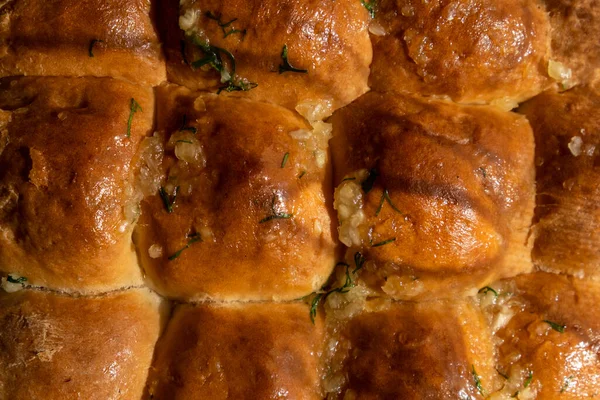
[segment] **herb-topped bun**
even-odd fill
[[[279,106],[212,94],[200,94],[172,84],[157,89],[158,123],[159,157],[163,159],[158,166],[161,175],[155,190],[142,201],[142,214],[136,233],[136,242],[142,265],[152,283],[161,294],[182,299],[261,300],[291,300],[310,294],[324,284],[334,265],[334,239],[330,213],[331,189],[327,145],[331,129],[329,124],[317,123],[312,127],[298,115]]]
[[[533,262],[542,270],[596,279],[600,279],[600,157],[600,91],[595,86],[580,86],[563,93],[548,91],[523,104],[518,110],[529,118],[535,135],[538,196],[534,229],[536,238],[533,251]]]
[[[598,334],[600,330],[600,314],[596,306],[600,301],[600,284],[553,274],[539,272],[524,275],[494,284],[488,292],[479,294],[480,304],[490,324],[497,346],[497,371],[503,377],[504,388],[496,394],[497,398],[510,398],[516,392],[521,393],[519,398],[532,399],[573,399],[594,398],[600,391],[600,362],[598,352]]]
[[[500,277],[506,277],[531,270],[530,247],[527,242],[534,204],[533,134],[525,118],[487,106],[465,106],[390,93],[384,94],[371,92],[336,113],[332,118],[334,130],[332,144],[336,189],[334,206],[338,212],[340,240],[349,247],[347,263],[355,269],[359,267],[355,256],[358,251],[366,260],[355,276],[376,293],[400,299],[415,299],[449,297],[474,291]]]
[[[190,87],[272,102],[294,110],[298,105],[320,104],[328,114],[353,100],[368,90],[367,81],[372,52],[368,32],[369,14],[358,0],[338,0],[334,2],[285,0],[252,1],[190,0],[170,0],[171,13],[179,17],[179,23],[167,27],[171,42],[167,48],[169,81]]]
[[[0,79],[0,128],[2,143],[0,150],[0,192],[2,196],[0,219],[0,272],[27,279],[27,284],[72,292],[98,292],[141,283],[142,279],[130,235],[137,216],[137,199],[134,190],[134,157],[144,136],[149,134],[152,127],[154,101],[152,90],[109,78],[39,78],[27,77]]]
[[[551,83],[547,71],[549,52],[549,25],[546,13],[538,0],[449,0],[437,1],[381,0],[371,29],[373,46],[373,62],[369,84],[377,91],[399,90],[422,95],[444,97],[463,103],[494,103],[506,109],[514,108],[517,103],[535,95]]]
[[[7,294],[0,292],[0,349],[0,399],[13,400],[116,399],[141,399],[155,346],[160,333],[166,314],[160,298],[146,289],[134,289],[95,297],[71,297],[53,293],[28,290]]]
[[[484,316],[471,299],[452,301],[440,301],[417,303],[394,303],[374,300],[366,302],[362,308],[348,315],[343,309],[328,309],[328,346],[324,357],[327,367],[323,385],[328,399],[473,399],[488,394],[501,385],[500,378],[494,368],[494,347]],[[333,304],[341,297],[337,294],[331,296],[328,303]],[[337,313],[346,314],[342,317],[335,317]],[[347,308],[356,308],[352,304]]]
[[[147,84],[158,84],[166,79],[166,69],[158,36],[152,19],[154,12],[150,0],[13,0],[0,2],[0,76],[22,75],[69,76],[109,76]]]
[[[233,304],[229,305],[183,305],[176,308],[164,335],[157,345],[154,361],[149,375],[147,399],[163,399],[174,398],[184,400],[238,399],[243,400],[287,398],[314,400],[322,399],[320,384],[320,358],[324,342],[322,318],[318,318],[314,326],[306,316],[306,308],[301,304]]]
[[[0,0],[0,400],[190,400],[215,399],[382,400],[393,399],[516,400],[580,399],[600,396],[600,261],[600,0]]]

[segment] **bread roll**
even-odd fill
[[[589,83],[600,70],[600,27],[600,2],[596,0],[543,0],[550,18],[551,30],[551,43],[553,63],[549,72],[567,88],[577,83]]]
[[[109,78],[5,78],[0,81],[1,144],[0,151],[0,228],[0,272],[26,278],[28,284],[75,292],[98,292],[142,283],[141,276],[131,238],[137,205],[134,190],[134,169],[132,163],[140,142],[152,127],[154,101],[151,90]]]
[[[447,0],[427,2],[381,0],[377,2],[376,16],[370,30],[373,44],[373,62],[369,81],[372,88],[379,91],[398,90],[427,96],[446,97],[461,103],[493,103],[507,110],[515,107],[517,103],[535,95],[550,83],[547,71],[549,52],[549,22],[542,5],[536,0]]]
[[[147,398],[156,399],[174,398],[182,400],[223,399],[259,399],[276,398],[321,399],[319,380],[319,361],[323,337],[322,323],[319,318],[316,325],[311,324],[303,304],[261,304],[235,305],[219,305],[181,306],[176,309],[164,336],[159,341],[148,384]]]
[[[498,344],[498,372],[503,376],[503,387],[497,395],[503,394],[509,396],[518,391],[522,398],[557,399],[579,399],[593,397],[600,392],[600,362],[597,349],[600,329],[600,320],[596,306],[600,300],[600,284],[542,272],[524,275],[493,285],[494,292],[487,292],[482,303],[484,311],[496,324],[495,340]]]
[[[167,51],[169,81],[195,89],[205,89],[213,92],[225,87],[225,93],[278,104],[291,109],[317,103],[326,117],[333,110],[350,102],[368,90],[367,81],[372,52],[367,30],[369,17],[367,11],[356,0],[342,0],[326,3],[314,0],[223,1],[219,0],[168,0],[169,13],[179,16],[179,24],[172,24],[167,29],[170,44]],[[225,72],[221,73],[209,65],[200,66],[198,61],[215,54],[223,59]],[[303,72],[294,72],[289,68],[279,69],[285,63],[282,54],[286,45],[288,65]],[[209,52],[201,50],[207,44],[211,45]],[[226,83],[231,76],[233,84]],[[179,3],[179,12],[174,11]]]
[[[597,153],[600,118],[600,0],[230,0],[0,0],[0,400],[122,400],[221,399],[386,400],[390,399],[529,400],[594,398],[600,396],[600,318],[594,307],[600,300],[600,194]]]
[[[537,187],[538,191],[534,231],[537,236],[532,254],[535,265],[542,270],[573,275],[583,278],[600,279],[600,156],[597,148],[600,144],[600,92],[596,86],[581,86],[560,94],[552,91],[545,92],[521,106],[518,110],[527,116],[533,128],[536,140]]]
[[[0,77],[15,75],[70,76],[108,76],[142,83],[157,84],[166,79],[166,71],[160,43],[151,18],[155,12],[154,7],[150,0],[13,0],[0,3]]]
[[[158,297],[145,289],[113,293],[97,297],[71,297],[53,293],[25,290],[10,294],[0,293],[0,349],[0,399],[21,400],[44,399],[49,400],[80,399],[141,399],[151,361],[155,343],[160,333],[164,310]]]
[[[164,140],[164,158],[161,166],[164,178],[159,189],[142,202],[142,214],[136,233],[136,241],[143,267],[157,290],[164,295],[180,299],[259,300],[286,300],[305,296],[323,285],[335,264],[332,222],[326,200],[331,201],[330,169],[326,147],[331,128],[326,124],[318,124],[314,130],[300,116],[278,106],[211,94],[198,94],[172,84],[158,89],[158,129]]]
[[[459,398],[480,399],[490,393],[498,384],[497,374],[494,369],[492,341],[483,315],[470,301],[438,302],[394,303],[369,309],[368,303],[365,310],[346,320],[327,319],[330,330],[328,368],[323,382],[329,399],[441,399]]]
[[[376,293],[402,299],[417,299],[447,297],[474,291],[499,277],[511,276],[531,270],[530,248],[527,239],[533,211],[534,197],[533,142],[531,130],[525,118],[499,111],[493,107],[464,106],[388,93],[382,94],[370,92],[349,106],[335,113],[332,119],[334,134],[332,142],[336,189],[334,205],[338,211],[340,240],[349,247],[347,260],[358,279]],[[366,259],[364,263],[357,262],[357,257]]]

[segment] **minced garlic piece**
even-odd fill
[[[339,239],[347,246],[359,246],[362,242],[360,235],[359,227],[365,220],[365,215],[363,211],[363,193],[360,184],[355,180],[342,182],[336,189],[334,197],[334,207],[337,211],[340,224],[338,228],[339,232]]]
[[[580,136],[574,136],[575,137],[572,137],[570,143],[569,141],[568,147],[571,152],[573,156],[577,157],[581,155],[582,153],[582,148],[583,142]]]
[[[13,293],[19,291],[23,289],[27,280],[27,278],[14,274],[10,274],[6,277],[2,277],[0,280],[0,286],[5,292],[9,293]]]
[[[163,254],[163,247],[157,244],[154,244],[149,247],[148,251],[149,257],[155,259],[161,257]]]
[[[567,89],[573,86],[573,83],[571,82],[572,76],[572,70],[560,62],[556,61],[550,60],[548,64],[548,75],[553,79],[561,83],[563,87],[563,89]]]

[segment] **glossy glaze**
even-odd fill
[[[150,0],[113,0],[109,1],[89,0],[12,0],[1,4],[0,11],[0,76],[21,75],[95,76],[110,76],[148,84],[158,84],[166,79],[166,70],[158,35],[151,17],[156,12]]]
[[[143,288],[96,298],[77,298],[35,291],[23,291],[11,294],[0,294],[0,346],[3,350],[0,354],[0,398],[14,400],[82,398],[104,400],[141,398],[156,341],[161,331],[161,321],[164,316],[158,296]]]
[[[374,53],[370,84],[373,89],[382,91],[393,90],[426,95],[445,96],[462,103],[486,103],[495,102],[510,109],[512,105],[538,93],[548,84],[547,68],[549,44],[549,25],[547,17],[541,4],[534,0],[515,0],[498,2],[491,0],[440,0],[428,2],[383,0],[379,2],[375,23],[383,29],[385,35],[371,35]]]
[[[533,209],[534,194],[533,143],[531,130],[524,118],[501,112],[491,107],[467,107],[391,94],[379,94],[372,92],[333,115],[334,137],[332,141],[337,197],[345,185],[357,185],[365,181],[365,175],[355,172],[376,169],[378,174],[370,192],[362,188],[364,221],[359,225],[360,241],[351,243],[348,262],[352,264],[355,252],[360,251],[369,261],[359,275],[377,293],[382,289],[395,298],[445,297],[480,287],[502,276],[509,276],[531,270],[527,237]],[[386,201],[382,202],[384,189],[388,191],[393,207]],[[405,292],[403,286],[419,286]],[[346,177],[356,177],[354,181],[342,181]],[[378,246],[391,238],[396,241]]]
[[[202,160],[189,163],[178,159],[167,141],[162,167],[165,175],[162,184],[171,195],[176,187],[180,187],[172,213],[168,213],[158,193],[142,202],[142,214],[136,235],[143,266],[155,287],[163,294],[177,298],[262,299],[295,299],[318,289],[326,280],[335,263],[332,222],[326,202],[332,191],[328,182],[330,166],[321,146],[326,146],[327,137],[313,141],[293,138],[293,132],[310,133],[311,127],[296,114],[277,106],[228,97],[195,94],[186,89],[172,85],[158,89],[158,129],[171,144],[180,136],[184,114],[196,133],[187,132],[188,138],[203,152]],[[174,258],[175,254],[187,244],[194,234],[202,238]],[[152,258],[148,251],[151,245],[158,245],[162,250],[160,257]],[[317,154],[323,154],[323,165],[319,165]],[[282,214],[285,218],[268,218]]]
[[[70,291],[86,292],[104,290],[140,283],[141,277],[130,238],[134,216],[126,216],[126,208],[134,201],[132,192],[134,176],[132,161],[141,140],[151,129],[154,102],[150,90],[108,78],[5,78],[0,81],[0,107],[3,117],[2,128],[3,146],[0,150],[0,195],[3,200],[0,215],[0,270],[28,278],[29,284]],[[127,129],[131,98],[135,98],[143,110],[135,113],[128,138]]]
[[[348,103],[368,90],[367,81],[372,54],[367,28],[369,15],[357,0],[343,0],[327,3],[316,1],[278,0],[260,1],[232,1],[202,0],[183,2],[177,15],[196,14],[197,18],[188,32],[201,41],[209,41],[211,45],[225,49],[235,56],[237,74],[251,82],[258,83],[258,87],[247,92],[233,92],[229,94],[259,100],[273,102],[293,110],[299,102],[323,100],[331,103],[331,111]],[[173,39],[169,53],[169,80],[192,88],[204,88],[214,91],[221,85],[218,73],[208,68],[209,72],[195,71],[183,63],[179,40],[186,36],[180,31],[181,36]],[[277,72],[283,61],[281,55],[284,44],[288,46],[288,60],[294,67],[307,70],[307,73]],[[189,64],[205,55],[193,45],[188,34],[185,53]],[[226,30],[235,29],[246,32],[230,34],[226,37],[218,21],[207,17],[208,12],[221,17],[221,23],[236,19]],[[172,15],[178,2],[171,0],[169,4]],[[169,31],[180,30],[178,26],[169,26]]]
[[[293,398],[310,400],[321,398],[318,372],[323,334],[323,324],[319,318],[316,327],[312,325],[302,304],[248,304],[242,305],[217,306],[203,305],[195,307],[186,305],[177,308],[164,336],[159,343],[151,371],[146,398],[160,399],[171,398],[196,400],[221,398],[249,399],[270,399]]]

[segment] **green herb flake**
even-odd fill
[[[550,325],[552,329],[560,333],[564,333],[566,326],[567,325],[560,324],[552,321],[546,320],[544,320],[542,321]]]
[[[289,152],[286,152],[283,157],[283,158],[281,162],[281,168],[284,168],[288,160],[289,156]]]
[[[375,215],[378,216],[382,209],[385,202],[387,202],[392,208],[392,209],[398,213],[402,214],[402,213],[393,203],[389,195],[388,189],[384,189],[384,190],[381,197],[379,205],[376,211]]]
[[[305,170],[304,170],[298,175],[298,179],[300,179],[306,175],[307,171]]]
[[[509,379],[508,375],[507,375],[503,373],[499,370],[496,367],[496,372],[505,379],[507,380]]]
[[[131,136],[131,129],[133,118],[135,113],[139,111],[143,111],[142,108],[133,97],[130,100],[130,111],[127,124],[127,129],[126,136],[129,137]]]
[[[273,220],[278,219],[289,219],[293,217],[293,214],[283,213],[278,213],[276,214],[270,215],[264,218],[259,221],[260,224]]]
[[[361,0],[361,4],[366,8],[372,18],[376,17],[375,16],[376,6],[376,0],[371,0],[369,1],[365,0]]]
[[[288,57],[288,49],[287,44],[284,44],[281,54],[281,57],[284,63],[279,65],[279,74],[283,74],[285,72],[308,73],[308,70],[304,69],[300,69],[292,66],[289,62]]]
[[[172,261],[178,258],[182,253],[184,251],[190,247],[194,243],[202,241],[200,234],[197,233],[192,235],[188,236],[188,241],[185,246],[180,249],[170,256],[168,258],[169,261]]]
[[[275,210],[275,204],[277,197],[275,194],[272,199],[271,206],[271,210],[272,214],[269,215],[259,221],[259,225],[260,224],[271,221],[271,220],[280,219],[289,219],[293,217],[293,214],[289,213],[277,213]]]
[[[394,237],[377,243],[372,245],[372,247],[380,247],[391,243],[395,241],[397,239]]]
[[[498,296],[498,292],[491,287],[490,286],[486,286],[480,289],[479,289],[478,293],[487,294],[488,292],[492,292],[496,298]]]
[[[527,378],[524,383],[524,388],[526,388],[531,384],[533,377],[533,371],[530,370]]]
[[[570,385],[571,381],[574,377],[574,376],[570,375],[572,376],[570,376],[566,378],[564,383],[561,389],[560,388],[560,393],[562,393],[566,391]]]
[[[223,38],[227,38],[229,35],[236,34],[241,34],[242,40],[248,31],[246,29],[242,30],[235,29],[229,25],[238,20],[239,19],[235,18],[227,22],[222,22],[221,20],[222,14],[214,14],[209,11],[205,13],[206,17],[217,22],[222,31],[224,35]]]
[[[483,167],[479,167],[479,171],[480,171],[483,177],[483,178],[487,178],[487,172],[485,168]]]
[[[223,91],[229,92],[244,91],[248,91],[257,87],[259,84],[252,82],[244,82],[243,80],[239,80],[236,82],[232,79],[228,81],[227,80],[226,84],[218,89],[217,94],[219,94]]]
[[[481,379],[481,378],[477,373],[475,369],[474,365],[472,365],[472,372],[473,378],[475,382],[475,385],[480,394],[485,397],[486,396],[485,391],[482,386]]]
[[[22,276],[17,278],[13,278],[11,275],[7,275],[7,281],[14,284],[25,284],[23,283],[27,281],[27,278]]]
[[[361,187],[363,191],[365,194],[369,193],[372,189],[376,179],[377,178],[379,174],[377,170],[378,169],[372,168],[374,169],[370,169],[367,178],[361,183]]]
[[[224,91],[228,92],[241,91],[248,91],[258,86],[258,84],[253,82],[249,82],[241,78],[236,75],[236,65],[235,58],[232,53],[225,49],[210,45],[200,40],[196,37],[192,37],[193,43],[204,53],[204,57],[191,63],[192,69],[197,69],[207,65],[221,74],[221,81],[224,85],[218,88],[217,95]]]
[[[355,268],[352,272],[354,274],[361,269],[364,265],[366,261],[365,257],[359,252],[357,252],[354,254],[354,258]]]
[[[343,285],[339,287],[328,290],[324,288],[321,289],[321,292],[316,293],[311,303],[310,312],[310,318],[312,323],[314,324],[319,304],[325,301],[330,294],[335,293],[347,293],[350,289],[354,287],[354,283],[352,277],[350,273],[350,266],[345,263],[341,262],[336,264],[336,268],[339,266],[346,266],[345,277],[345,281]]]
[[[354,270],[350,273],[350,267],[347,263],[341,262],[337,263],[335,267],[343,266],[346,268],[345,273],[345,281],[343,285],[339,287],[327,290],[323,287],[320,292],[313,293],[315,296],[311,302],[310,313],[310,317],[313,324],[317,312],[318,306],[320,303],[325,301],[330,294],[337,293],[345,294],[352,288],[355,286],[353,277],[363,266],[366,260],[360,252],[356,252],[354,255],[354,260],[355,266]]]
[[[315,323],[315,318],[317,314],[318,308],[318,306],[324,294],[325,293],[318,293],[313,299],[311,303],[310,312],[310,319],[314,326]]]
[[[93,49],[97,42],[98,43],[103,43],[103,40],[96,39],[92,39],[90,42],[88,50],[89,57],[94,58]]]
[[[188,131],[195,135],[197,132],[197,128],[190,126],[187,125],[187,116],[188,115],[184,114],[182,123],[179,129],[179,131]]]
[[[165,188],[161,186],[159,190],[159,194],[168,213],[172,213],[173,211],[173,206],[176,200],[177,195],[179,188],[179,186],[175,187],[172,196],[167,195]]]
[[[180,143],[193,144],[193,142],[189,140],[178,140],[174,143]]]
[[[377,210],[376,208],[375,216],[378,216],[382,209],[385,201],[385,196],[384,198],[383,192],[381,198]]]
[[[356,180],[356,177],[347,177],[343,179],[342,178],[342,182],[347,181],[351,181]]]

